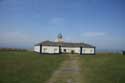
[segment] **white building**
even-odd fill
[[[82,54],[80,55],[85,54],[91,54],[89,55],[95,54],[95,46],[90,45],[85,43],[78,43],[64,42],[63,38],[61,34],[59,34],[58,37],[55,42],[53,41],[44,41],[35,45],[34,47],[34,51],[39,53],[43,54],[47,53],[45,54],[58,54],[67,53],[71,53],[74,54],[72,53]]]

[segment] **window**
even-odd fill
[[[85,53],[85,51],[87,50],[83,49],[83,53]]]
[[[58,49],[54,48],[54,52],[57,52],[57,50]]]
[[[92,50],[89,51],[92,53]]]
[[[47,48],[42,49],[44,50],[45,53],[47,50]]]
[[[86,50],[84,48],[83,52],[85,53]]]

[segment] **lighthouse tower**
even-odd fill
[[[63,43],[64,41],[63,37],[61,33],[60,32],[57,36],[57,39],[54,41],[58,42]]]

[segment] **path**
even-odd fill
[[[79,55],[67,55],[69,56],[68,59],[63,62],[58,70],[54,72],[54,73],[51,78],[46,82],[49,83],[84,83],[80,80],[82,79],[80,75],[80,69],[79,64],[80,66],[79,60],[79,58],[80,60]]]

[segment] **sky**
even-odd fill
[[[97,49],[102,49],[113,50],[111,49],[117,50],[121,50],[125,49],[125,0],[0,0],[0,47],[4,47],[23,48],[32,48],[34,44],[38,43],[45,40],[49,40],[54,41],[56,38],[58,33],[62,33],[63,37],[66,42],[83,42],[91,44],[97,47]]]

